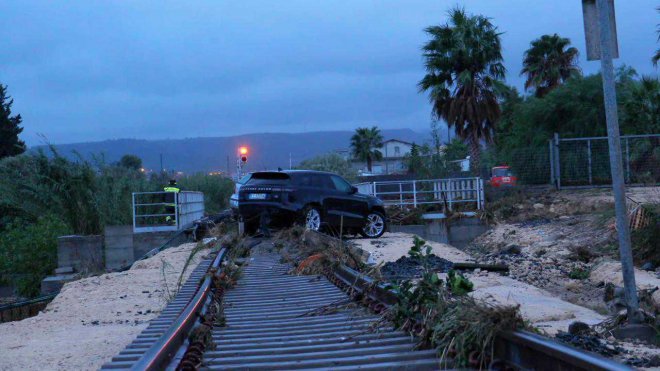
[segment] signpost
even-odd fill
[[[618,58],[618,45],[616,41],[616,32],[613,0],[582,0],[588,60],[601,60],[601,68],[608,139],[613,192],[614,196],[616,217],[616,227],[618,235],[620,257],[621,261],[628,318],[629,323],[635,324],[641,321],[633,264],[630,232],[627,218],[625,190],[619,128],[613,62],[613,58]]]

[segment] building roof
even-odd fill
[[[413,145],[414,144],[406,141],[405,141],[397,139],[389,139],[382,142],[384,145],[384,143],[393,142],[397,142],[409,145]]]

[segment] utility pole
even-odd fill
[[[292,168],[292,155],[290,151],[289,156],[289,170],[293,169]]]
[[[613,0],[596,0],[596,12],[598,19],[598,27],[600,56],[606,119],[613,192],[615,204],[616,220],[625,296],[629,323],[634,324],[640,323],[640,316],[638,298],[635,279],[631,245],[631,239],[627,216],[625,193],[625,187],[618,118],[617,104],[613,63],[613,54],[617,55],[614,23],[613,5]],[[583,0],[583,6],[589,6]],[[588,20],[585,19],[585,27]],[[587,38],[589,44],[589,34]]]
[[[160,155],[160,172],[162,173],[164,171],[163,164],[163,156],[161,152]]]

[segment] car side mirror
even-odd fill
[[[358,192],[358,188],[354,186],[352,186],[351,189],[351,194],[354,194]]]

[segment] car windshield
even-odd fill
[[[246,184],[252,185],[269,184],[285,184],[289,182],[290,177],[287,173],[273,172],[260,172],[251,174],[251,177]]]
[[[510,169],[506,168],[494,168],[492,174],[493,172],[493,177],[499,177],[508,176],[512,176]]]

